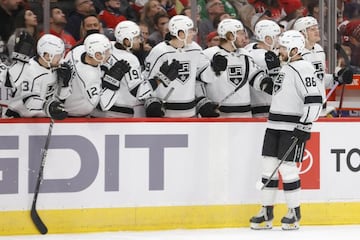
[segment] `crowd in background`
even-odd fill
[[[168,26],[169,20],[176,15],[186,15],[195,20],[198,31],[195,40],[203,49],[220,44],[219,37],[216,30],[219,23],[225,19],[239,19],[246,30],[246,36],[243,41],[243,47],[255,40],[253,31],[256,23],[263,19],[270,19],[277,22],[283,31],[291,29],[296,19],[300,17],[310,15],[319,20],[320,15],[319,0],[197,0],[197,17],[192,16],[191,1],[187,0],[78,0],[71,1],[66,0],[51,0],[50,5],[49,33],[61,38],[65,44],[66,53],[74,47],[83,43],[85,37],[94,32],[100,32],[114,42],[114,30],[118,23],[127,20],[133,21],[140,26],[141,38],[141,48],[133,50],[144,70],[144,61],[149,52],[158,44],[166,39],[169,31]],[[7,65],[11,65],[11,57],[16,43],[17,35],[24,30],[32,36],[34,45],[34,53],[37,40],[45,33],[43,23],[44,18],[43,4],[41,0],[0,0],[0,60]],[[338,0],[338,31],[345,49],[350,58],[354,73],[360,73],[360,18],[358,19],[360,7],[360,2],[353,0]],[[327,9],[324,8],[325,24]]]

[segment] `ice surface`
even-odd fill
[[[1,236],[0,240],[40,240],[44,239],[55,240],[124,240],[298,240],[311,239],[344,240],[360,240],[360,225],[343,225],[341,226],[301,226],[300,230],[286,231],[281,230],[279,227],[275,227],[271,230],[251,230],[247,228],[235,228],[213,229],[187,230],[150,231],[128,232],[124,231],[120,232],[89,233],[87,234],[54,234],[40,235],[14,236]]]

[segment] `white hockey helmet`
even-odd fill
[[[114,32],[115,37],[117,42],[118,42],[123,45],[123,43],[124,39],[128,39],[130,42],[130,46],[129,48],[131,49],[133,45],[133,42],[134,38],[140,36],[140,28],[136,23],[132,21],[127,20],[119,23],[117,25]]]
[[[194,28],[194,24],[192,20],[188,17],[183,15],[175,15],[170,19],[168,27],[169,29],[169,31],[172,36],[175,36],[180,40],[185,42],[188,35],[190,30]],[[185,39],[180,39],[178,35],[179,31],[183,31],[185,35]]]
[[[292,49],[297,48],[298,50],[298,54],[301,54],[303,51],[305,47],[305,39],[304,37],[299,31],[295,30],[290,30],[283,32],[279,37],[279,44],[280,48],[282,46],[286,48],[288,53],[289,59],[290,57],[289,55]]]
[[[97,61],[101,63],[106,61],[109,55],[110,56],[112,52],[112,46],[109,40],[105,35],[97,33],[95,33],[86,37],[84,41],[84,44],[86,52],[89,56],[93,58]],[[102,57],[99,59],[96,58],[96,53],[100,53]]]
[[[310,16],[305,16],[307,17],[302,17],[296,20],[293,26],[293,29],[302,32],[306,32],[306,29],[309,27],[314,26],[318,26],[318,22],[314,17]]]
[[[63,40],[56,36],[51,34],[43,34],[45,35],[41,36],[37,43],[37,52],[40,57],[50,66],[51,63],[55,56],[59,56],[59,59],[62,58],[65,50],[65,45],[63,41]],[[49,56],[49,60],[45,60],[44,56],[46,52]]]
[[[226,35],[228,32],[232,33],[235,39],[236,39],[237,31],[244,30],[243,24],[238,20],[234,19],[225,19],[221,21],[218,26],[217,31],[220,38],[226,39]]]
[[[255,25],[254,32],[255,35],[257,40],[260,41],[265,42],[266,35],[272,38],[273,39],[275,39],[276,36],[280,35],[281,31],[280,26],[275,22],[271,20],[266,20],[268,19],[264,20],[261,20]]]

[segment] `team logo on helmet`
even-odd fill
[[[179,79],[181,83],[185,83],[189,78],[190,76],[190,72],[191,68],[190,61],[182,61],[181,63],[180,61],[181,68],[179,70],[178,75],[178,79]]]
[[[273,95],[277,93],[277,92],[281,90],[283,81],[285,76],[284,77],[284,73],[280,73],[276,78],[274,81],[273,94]]]

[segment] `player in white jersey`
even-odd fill
[[[67,54],[65,59],[72,69],[72,78],[69,84],[71,88],[71,95],[67,97],[64,103],[65,108],[71,117],[87,117],[95,109],[99,102],[102,94],[102,73],[100,67],[100,65],[106,62],[111,55],[112,51],[112,47],[110,42],[106,36],[98,33],[90,34],[84,41],[84,44],[74,48]],[[114,81],[121,76],[113,76]],[[117,71],[113,71],[111,74],[116,75]]]
[[[8,117],[50,117],[59,120],[66,118],[67,114],[61,102],[63,96],[66,96],[67,89],[62,87],[57,83],[69,80],[65,78],[64,71],[67,71],[66,66],[60,66],[60,61],[62,60],[65,48],[64,43],[60,38],[50,34],[45,34],[38,40],[37,47],[37,55],[33,58],[29,59],[27,63],[23,61],[16,63],[9,69],[8,76],[8,80],[13,91],[13,98],[11,98],[8,105],[8,109],[5,115]],[[19,70],[18,65],[21,64],[21,72],[13,70]]]
[[[151,98],[148,98],[145,103],[146,114],[150,117],[194,117],[198,112],[203,117],[215,117],[220,116],[215,111],[216,106],[204,97],[197,99],[195,94],[196,84],[196,78],[199,77],[207,71],[212,71],[209,65],[209,59],[204,55],[200,46],[192,40],[196,33],[193,22],[189,17],[182,15],[176,15],[169,20],[169,32],[171,36],[171,40],[162,42],[156,45],[150,52],[145,61],[145,79],[157,78],[160,72],[168,69],[167,63],[170,63],[170,69],[175,69],[171,65],[174,60],[179,61],[179,65],[173,78],[166,84],[159,85],[154,92]]]
[[[105,72],[120,61],[125,61],[129,63],[130,69],[124,76],[119,83],[114,85],[109,82],[103,82],[103,88],[104,88],[98,108],[92,113],[92,116],[101,117],[133,117],[137,106],[142,106],[142,100],[150,96],[153,90],[153,86],[157,86],[156,81],[152,83],[148,81],[144,81],[141,71],[141,66],[139,60],[130,50],[138,50],[140,47],[140,29],[138,25],[131,21],[121,21],[116,27],[114,33],[117,42],[112,42],[113,46],[113,51],[111,56],[108,60],[102,67]]]
[[[301,218],[300,209],[300,193],[301,185],[297,163],[302,161],[305,144],[310,138],[312,123],[318,119],[322,106],[322,96],[316,79],[315,70],[311,63],[302,59],[301,54],[305,46],[305,40],[302,34],[295,30],[290,30],[281,34],[279,38],[279,50],[280,56],[286,63],[281,69],[275,80],[269,117],[264,139],[262,153],[262,162],[263,166],[261,183],[260,181],[258,185],[262,185],[262,195],[261,199],[262,207],[260,213],[250,219],[251,229],[271,229],[274,216],[273,209],[274,204],[279,182],[277,172],[279,171],[282,177],[285,198],[288,208],[288,212],[281,220],[283,230],[295,229],[299,229],[299,222]],[[291,150],[284,161],[279,161],[284,158],[285,153]],[[294,145],[294,149],[289,147]]]
[[[312,63],[316,71],[316,75],[320,85],[322,93],[323,98],[325,99],[326,95],[325,89],[331,88],[335,83],[335,81],[338,81],[339,85],[352,83],[353,74],[351,69],[346,67],[333,74],[326,73],[326,58],[324,50],[318,43],[320,40],[320,34],[317,20],[313,17],[308,16],[297,19],[294,24],[293,29],[299,31],[304,35],[306,42],[305,48],[302,54],[303,58],[308,61]],[[325,104],[321,115],[325,116],[329,111],[325,109],[326,105]]]
[[[278,35],[279,36],[281,32],[279,25],[275,22],[271,20],[260,20],[255,26],[254,33],[258,42],[253,42],[247,45],[245,48],[250,54],[258,66],[263,69],[268,73],[270,77],[274,79],[277,75],[280,68],[280,61],[278,57],[274,52],[274,50],[277,46]],[[251,100],[251,104],[253,117],[268,117],[271,101],[271,95],[263,91],[256,90],[252,86],[250,89]]]

